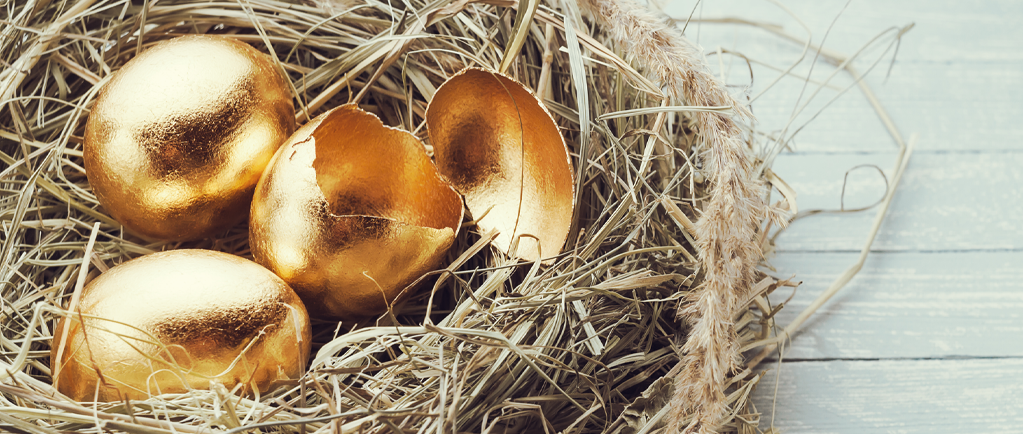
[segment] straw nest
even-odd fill
[[[76,2],[31,0],[3,6],[0,153],[0,206],[3,319],[0,396],[0,424],[6,429],[29,433],[80,432],[184,433],[203,432],[647,432],[664,427],[750,432],[759,420],[748,399],[759,377],[747,369],[738,350],[766,338],[774,311],[764,296],[783,284],[756,271],[769,221],[784,222],[783,211],[765,206],[764,165],[756,157],[757,143],[744,124],[748,111],[703,69],[702,55],[682,38],[677,28],[629,1],[548,3],[483,0],[382,2],[375,0],[288,3],[269,0],[226,2],[83,0]],[[53,328],[74,292],[106,269],[140,255],[178,248],[203,248],[250,256],[244,223],[214,239],[187,243],[151,242],[127,232],[100,207],[86,179],[82,159],[83,128],[100,86],[125,62],[157,41],[192,33],[229,34],[271,55],[291,79],[299,122],[353,99],[386,122],[427,139],[422,121],[427,103],[444,79],[467,66],[503,69],[542,96],[570,146],[576,178],[576,213],[566,250],[549,265],[518,262],[487,246],[492,235],[463,229],[442,270],[423,276],[411,301],[371,322],[314,324],[314,354],[304,376],[264,396],[239,396],[221,386],[130,402],[94,403],[69,401],[50,385],[49,355]],[[674,395],[684,405],[667,405]],[[717,299],[727,308],[713,311]]]

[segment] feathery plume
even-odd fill
[[[766,208],[762,198],[763,184],[754,172],[754,164],[734,120],[724,114],[701,112],[694,115],[701,134],[711,175],[711,196],[697,225],[697,242],[705,278],[702,287],[691,296],[680,313],[690,324],[690,334],[684,348],[681,373],[676,377],[667,432],[716,433],[728,409],[725,392],[726,378],[742,362],[733,325],[762,255],[756,236]],[[647,73],[662,84],[673,98],[698,106],[731,106],[736,116],[750,118],[752,113],[730,95],[709,70],[699,49],[691,44],[674,25],[632,0],[584,0],[584,6],[606,23],[608,32],[630,54],[644,63]],[[692,422],[683,427],[682,420],[689,415],[693,416]]]

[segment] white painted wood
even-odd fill
[[[1017,121],[1023,110],[1023,62],[980,64],[963,64],[909,63],[899,61],[888,80],[884,80],[884,69],[877,70],[866,79],[903,133],[920,133],[919,150],[1023,150],[1023,123]],[[821,112],[794,138],[794,150],[798,152],[887,152],[896,148],[880,120],[858,88],[854,88]],[[803,84],[793,77],[781,82],[753,106],[760,126],[765,132],[777,132],[786,125]],[[836,92],[828,90],[819,96],[793,124],[798,126],[807,123]],[[757,67],[753,93],[759,91],[758,84],[773,78],[774,72]],[[737,84],[748,83],[748,77],[731,81]],[[848,84],[844,78],[837,83]]]
[[[1023,152],[937,153],[920,152],[913,155],[886,220],[873,247],[877,251],[1021,250],[1023,246],[1023,171]],[[839,209],[844,171],[861,164],[876,164],[890,174],[895,154],[871,154],[787,155],[776,162],[775,171],[798,192],[800,210],[819,208]],[[816,215],[797,221],[778,237],[778,251],[860,251],[875,213],[869,212]],[[872,169],[859,169],[851,175],[846,197],[847,207],[865,206],[881,198],[884,193],[884,180]]]
[[[822,40],[834,18],[838,19],[829,36],[827,46],[840,51],[852,51],[868,38],[888,27],[916,23],[917,29],[907,37],[906,43],[900,50],[900,59],[918,61],[965,62],[1023,60],[1023,54],[1019,41],[1023,40],[1023,28],[1010,24],[1023,20],[1023,3],[1016,0],[988,0],[977,2],[965,2],[954,0],[852,0],[844,12],[839,15],[847,0],[787,0],[779,2],[788,8],[808,26],[816,40]],[[805,33],[799,23],[771,2],[762,0],[703,0],[694,17],[715,18],[736,16],[763,21],[782,26],[791,33]],[[691,24],[685,34],[692,39],[697,39],[706,48],[710,48],[717,39],[714,25]],[[683,19],[692,11],[696,0],[662,1],[663,9],[668,15]]]
[[[869,256],[864,268],[841,292],[822,308],[786,346],[785,359],[818,359],[933,358],[1023,356],[1023,252],[985,252],[981,253],[877,253]],[[779,325],[786,325],[857,259],[855,254],[782,253],[770,261],[779,276],[787,277],[793,273],[804,282],[791,301],[775,317]],[[787,290],[775,293],[770,299],[775,304],[785,301],[793,292]]]
[[[762,412],[761,429],[767,429],[772,424],[786,434],[873,433],[1023,433],[1023,359],[969,360],[909,360],[808,362],[782,364],[780,374],[775,368],[766,375],[753,395],[753,401],[758,411]]]
[[[1023,1],[990,1],[976,5],[951,1],[853,1],[823,41],[829,25],[846,1],[826,1],[789,1],[784,3],[811,28],[815,44],[823,42],[826,48],[850,54],[888,27],[917,23],[904,37],[890,75],[886,80],[887,59],[867,79],[902,130],[921,133],[920,150],[983,149],[1023,149],[1018,139],[1023,133],[1023,124],[1016,121],[1021,113],[1023,92],[1023,27],[1011,24],[1023,20]],[[862,95],[856,89],[827,108],[796,137],[797,149],[804,152],[867,151],[887,151],[893,148],[892,142]],[[708,58],[715,71],[723,66],[730,84],[739,88],[750,83],[748,68],[739,58],[725,55],[721,63],[714,53],[718,47],[734,50],[776,66],[786,67],[798,58],[800,47],[761,30],[735,25],[691,23],[686,35],[697,40],[710,54]],[[782,25],[790,34],[807,35],[798,23],[769,2],[758,0],[725,0],[702,3],[695,15],[710,18],[739,17]],[[769,132],[781,130],[787,122],[804,83],[795,78],[784,80],[753,105],[762,129]],[[779,73],[754,64],[754,80],[751,94],[756,94]],[[802,125],[835,94],[829,89],[817,97],[795,124]],[[679,1],[664,5],[671,16],[686,17],[692,9],[693,1]],[[824,79],[833,69],[829,64],[815,63],[813,79]],[[805,76],[810,66],[809,59],[793,72]],[[845,86],[850,80],[842,73],[835,83]],[[872,59],[881,53],[868,52],[865,58]],[[865,70],[865,61],[856,65]]]
[[[1023,121],[1023,25],[1023,2],[1012,0],[973,2],[910,0],[853,0],[830,32],[824,47],[849,54],[883,29],[915,22],[915,28],[905,35],[888,78],[885,63],[866,79],[903,133],[920,133],[919,145],[862,272],[808,322],[791,343],[779,376],[770,371],[752,398],[763,415],[762,430],[773,425],[787,433],[982,433],[1023,432],[1023,217]],[[774,169],[798,191],[801,209],[838,207],[844,171],[859,164],[875,164],[890,174],[896,146],[863,96],[854,89],[823,111],[795,138],[796,153],[779,156]],[[821,215],[798,221],[778,239],[779,254],[771,260],[781,275],[797,274],[805,283],[777,320],[785,325],[854,261],[875,213],[870,211],[857,214]],[[752,55],[756,60],[784,67],[798,58],[799,47],[751,27],[692,23],[686,33],[713,54],[719,46]],[[803,34],[797,22],[766,0],[718,0],[701,2],[695,16],[711,18],[734,16],[780,24],[792,34]],[[761,130],[774,133],[785,126],[802,87],[800,79],[785,79],[753,105]],[[846,0],[782,1],[809,26],[818,44]],[[868,169],[851,174],[845,204],[852,208],[870,203],[884,195],[884,182]],[[710,65],[738,91],[750,81],[746,65],[733,56],[709,55]],[[754,64],[752,96],[778,73]],[[674,17],[687,17],[696,0],[676,0],[663,6]],[[801,124],[835,93],[826,89],[795,122]],[[833,67],[817,63],[813,79],[823,79]],[[793,71],[806,76],[808,61]],[[837,77],[836,85],[849,84],[848,77]]]

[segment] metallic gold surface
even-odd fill
[[[469,68],[453,76],[438,89],[429,105],[426,115],[430,138],[438,168],[464,197],[468,208],[482,230],[498,229],[500,233],[492,243],[507,253],[515,238],[525,234],[519,240],[516,256],[529,260],[551,257],[559,253],[567,238],[573,212],[574,190],[572,170],[567,148],[554,120],[535,96],[519,83],[498,73],[480,69]]]
[[[84,324],[78,320],[77,312],[70,326],[56,382],[60,392],[77,401],[93,401],[97,388],[99,401],[113,401],[128,398],[137,400],[161,393],[182,393],[190,388],[208,390],[211,380],[220,382],[230,389],[240,383],[245,384],[244,391],[251,392],[251,387],[266,393],[274,380],[298,378],[303,371],[311,346],[310,322],[303,303],[284,281],[253,262],[225,253],[201,250],[175,250],[140,257],[108,270],[86,286],[79,304]],[[57,325],[51,353],[51,367],[56,366],[57,347],[65,318]],[[97,370],[101,373],[106,386],[101,386]]]
[[[84,157],[88,178],[98,199],[114,218],[137,233],[160,239],[182,240],[208,237],[244,219],[258,178],[280,145],[295,130],[294,109],[288,85],[267,56],[241,42],[225,37],[192,35],[158,43],[124,65],[103,89],[90,115],[85,134]]]
[[[250,246],[256,261],[278,274],[302,297],[314,317],[341,319],[359,319],[382,313],[405,287],[426,272],[436,269],[453,241],[462,218],[463,207],[460,197],[440,176],[419,141],[407,132],[384,126],[375,116],[349,104],[320,115],[301,128],[282,146],[257,186],[250,216]]]

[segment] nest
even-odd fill
[[[133,2],[87,0],[78,2],[33,1],[6,6],[2,34],[3,127],[0,133],[0,205],[3,320],[0,396],[0,427],[20,432],[479,432],[650,432],[669,423],[691,425],[693,412],[670,414],[688,338],[701,312],[680,320],[680,308],[708,282],[697,223],[713,198],[712,182],[730,161],[711,163],[714,130],[699,114],[742,120],[728,105],[671,108],[691,95],[673,95],[650,52],[624,42],[619,24],[586,18],[575,5],[493,0],[395,3],[327,1],[291,3],[270,0]],[[230,35],[272,55],[292,81],[299,123],[353,99],[388,124],[412,132],[428,142],[423,124],[426,105],[443,80],[467,66],[502,69],[542,96],[570,146],[576,178],[576,212],[567,246],[551,265],[519,262],[488,246],[492,235],[462,230],[442,269],[423,277],[410,301],[375,320],[358,323],[314,323],[312,360],[303,377],[262,396],[241,396],[221,386],[136,401],[93,403],[69,401],[51,386],[49,358],[53,330],[73,293],[104,270],[138,256],[171,249],[202,248],[251,257],[244,223],[213,239],[194,242],[151,242],[127,232],[104,212],[91,191],[82,163],[82,138],[89,109],[110,74],[146,47],[165,39],[195,33]],[[746,287],[729,322],[733,347],[746,350],[768,340],[775,310],[765,296],[784,284],[751,268],[739,278]],[[749,369],[760,358],[731,365],[721,383],[723,413],[715,430],[753,432],[760,417],[748,400],[760,376]],[[783,211],[768,207],[754,214],[753,234],[742,241],[758,252],[769,246],[768,221],[784,222]],[[755,196],[765,200],[766,169],[747,180]],[[759,149],[754,135],[740,123],[746,150]],[[588,2],[591,13],[603,5]]]

